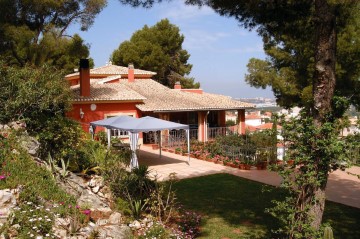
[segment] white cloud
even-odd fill
[[[214,44],[221,40],[230,36],[231,36],[231,34],[223,32],[209,32],[202,30],[191,30],[187,32],[184,32],[185,38],[184,45],[184,49],[205,49],[210,50],[214,48]]]
[[[163,5],[160,10],[160,14],[161,18],[168,18],[175,21],[187,20],[201,17],[214,14],[214,11],[210,8],[205,6],[200,8],[197,6],[186,5],[181,1],[174,1],[168,5],[166,4]]]

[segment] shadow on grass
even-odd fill
[[[179,202],[183,204],[186,208],[196,211],[203,215],[202,226],[202,233],[200,238],[212,238],[216,239],[235,238],[278,238],[270,231],[279,227],[279,222],[269,214],[265,213],[265,209],[272,206],[271,201],[275,199],[281,200],[285,195],[282,190],[256,182],[227,174],[215,174],[196,178],[181,180],[175,185]],[[359,222],[360,210],[349,207],[339,204],[327,202],[324,218],[324,222],[330,222],[334,230],[335,238],[360,238],[360,232],[355,231]],[[342,222],[337,221],[341,218]]]
[[[227,174],[217,174],[207,176],[183,180],[179,182],[175,185],[179,201],[186,207],[196,211],[203,215],[202,238],[271,238],[271,229],[277,228],[278,224],[277,220],[270,215],[265,213],[265,208],[271,207],[271,200],[276,198],[279,199],[283,196],[279,189],[276,191],[270,190],[271,186],[266,185]]]

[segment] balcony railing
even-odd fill
[[[168,132],[170,133],[168,135],[163,133],[162,138],[162,144],[177,145],[182,144],[183,141],[186,141],[186,135],[185,130],[173,130]],[[237,129],[234,127],[212,127],[207,129],[207,136],[208,140],[210,140],[214,139],[218,136],[222,136],[234,134],[237,134]],[[146,142],[154,144],[158,144],[159,142],[160,137],[159,133],[154,132],[150,132],[145,135],[146,139],[145,137]],[[190,129],[189,131],[189,135],[190,139],[198,139],[198,129]],[[177,143],[177,141],[181,142],[182,143]]]
[[[209,127],[207,131],[207,136],[208,140],[210,140],[214,139],[218,136],[224,136],[228,135],[237,134],[237,131],[235,127]]]

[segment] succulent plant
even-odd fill
[[[326,226],[324,229],[324,234],[323,238],[326,239],[334,239],[333,234],[332,228],[330,226]]]

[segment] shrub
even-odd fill
[[[66,118],[62,116],[54,116],[43,121],[42,126],[36,129],[36,136],[41,144],[40,152],[40,156],[43,158],[47,157],[48,153],[50,153],[52,157],[58,160],[61,158],[67,159],[75,154],[76,149],[80,147],[81,143],[81,138],[85,137],[84,131],[83,131],[78,123],[70,119]]]
[[[70,102],[71,96],[70,89],[64,81],[62,72],[52,67],[46,66],[39,68],[26,67],[18,68],[6,66],[4,62],[0,61],[0,108],[3,109],[0,119],[0,123],[6,123],[10,121],[24,120],[31,131],[42,127],[43,122],[52,117],[58,115],[63,115],[71,106]]]
[[[149,205],[150,213],[160,222],[165,224],[169,222],[169,221],[173,215],[175,209],[176,201],[176,196],[172,186],[175,181],[176,183],[176,178],[174,173],[172,173],[169,180],[160,183],[155,180],[155,186],[146,200],[147,204]]]

